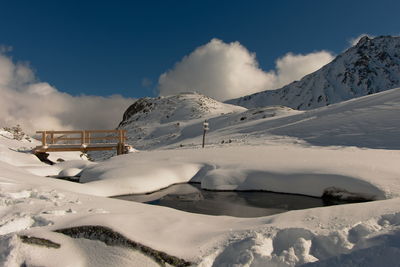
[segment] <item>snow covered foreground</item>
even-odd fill
[[[304,264],[314,266],[399,266],[398,259],[400,252],[400,150],[376,149],[348,146],[312,146],[304,142],[294,142],[294,138],[282,137],[274,144],[275,134],[268,142],[253,137],[249,143],[222,145],[211,145],[205,149],[188,148],[142,152],[116,157],[96,164],[81,160],[71,160],[48,167],[19,148],[30,144],[14,140],[4,132],[0,132],[0,265],[15,266],[148,266],[161,264],[154,255],[120,245],[107,245],[104,229],[110,229],[139,244],[200,266],[291,266]],[[203,188],[236,190],[257,189],[321,196],[326,189],[334,187],[344,196],[355,195],[378,200],[372,202],[299,210],[266,217],[254,218],[238,218],[226,216],[211,216],[188,213],[168,208],[107,198],[103,196],[129,193],[150,192],[174,183],[189,181],[201,182]],[[80,226],[99,226],[89,233],[82,232],[72,237],[55,230]],[[395,104],[387,105],[383,99],[380,110],[384,110],[388,122],[396,124],[395,115],[399,114]],[[75,174],[81,172],[82,184],[46,177],[46,175]],[[263,120],[240,125],[248,132],[251,124],[258,125],[255,129],[260,133],[262,124],[279,123],[275,121]],[[361,137],[365,131],[365,124],[351,124],[353,133]],[[391,139],[399,125],[388,125],[388,138],[382,131],[380,138]],[[286,127],[291,127],[287,122],[294,117],[277,118],[283,122]],[[325,130],[319,140],[330,140]],[[323,116],[337,117],[339,113],[332,112]],[[333,106],[315,112],[327,112]],[[342,104],[335,109],[344,112]],[[349,144],[355,138],[348,135]],[[385,140],[387,146],[394,140]],[[378,122],[384,124],[384,118]]]

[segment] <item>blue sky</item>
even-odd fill
[[[374,35],[398,35],[400,22],[400,2],[395,0],[365,1],[319,1],[313,0],[271,1],[93,1],[2,1],[0,21],[0,44],[14,47],[8,54],[16,61],[29,61],[40,80],[48,82],[59,90],[74,95],[86,94],[103,96],[117,94],[129,97],[154,96],[159,76],[199,46],[207,43],[213,38],[218,38],[227,43],[238,41],[251,52],[255,52],[261,68],[266,71],[274,68],[275,60],[289,52],[306,54],[314,51],[327,50],[337,54],[347,48],[349,40],[363,33]],[[142,85],[143,78],[151,80],[153,84],[147,87]]]

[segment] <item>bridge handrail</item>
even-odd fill
[[[94,143],[91,141],[108,140],[114,140],[118,141],[114,145],[117,150],[118,155],[126,153],[125,152],[126,130],[117,130],[82,130],[60,131],[52,131],[54,130],[46,131],[38,131],[35,133],[43,135],[41,136],[42,145],[35,148],[34,151],[41,151],[43,152],[55,150],[57,145],[58,141],[80,141],[80,143],[69,143],[65,144],[65,151],[71,151],[72,148],[76,152],[76,146],[80,145],[81,149],[78,150],[85,152],[95,149],[92,145],[98,145],[103,144],[104,149],[106,149],[112,145],[111,143]],[[110,134],[114,133],[118,135],[115,136],[92,136],[92,134]],[[79,134],[79,137],[65,137],[69,134]],[[58,137],[55,135],[63,135]]]
[[[125,143],[126,137],[126,130],[84,130],[62,131],[55,131],[52,130],[48,131],[38,131],[35,133],[42,134],[41,142],[42,140],[42,146],[45,146],[55,144],[59,141],[81,141],[81,145],[85,144],[89,144],[93,141],[98,140],[118,140],[118,143]],[[91,135],[96,133],[117,133],[117,136],[103,136],[101,137],[97,136],[95,137]],[[80,137],[64,137],[69,134],[80,134]],[[63,136],[57,137],[54,135],[65,135]],[[49,137],[49,141],[47,140]]]

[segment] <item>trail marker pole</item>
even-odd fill
[[[203,137],[202,148],[204,148],[205,144],[205,137],[206,133],[209,129],[209,124],[206,119],[203,124]]]

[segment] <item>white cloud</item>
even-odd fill
[[[276,61],[276,71],[277,81],[275,85],[276,88],[281,87],[301,78],[319,69],[333,60],[334,56],[330,52],[324,51],[317,52],[311,53],[305,55],[299,54],[288,53],[284,56]]]
[[[59,91],[55,88],[47,83],[38,81],[29,65],[25,63],[15,63],[6,55],[0,53],[0,127],[9,126],[20,124],[24,130],[30,133],[43,129],[53,130],[62,129],[111,129],[116,127],[122,118],[123,113],[134,100],[124,98],[118,95],[108,97],[92,96],[73,96]]]
[[[167,95],[190,91],[195,91],[212,97],[219,100],[225,100],[242,96],[266,90],[276,89],[302,77],[318,69],[329,62],[333,59],[333,55],[328,52],[324,51],[317,52],[305,55],[296,55],[289,53],[276,61],[276,69],[266,72],[259,68],[255,54],[250,52],[238,42],[233,42],[228,44],[218,39],[212,39],[208,44],[199,47],[190,54],[186,56],[170,70],[160,76],[159,81],[159,91],[160,95]]]
[[[223,100],[239,96],[246,92],[253,93],[259,91],[267,85],[274,82],[274,75],[265,73],[259,68],[254,54],[250,53],[247,49],[237,42],[227,44],[218,39],[214,39],[205,45],[198,48],[175,65],[173,69],[161,75],[159,79],[159,89],[161,95],[166,95],[189,91],[195,91],[218,99]]]

